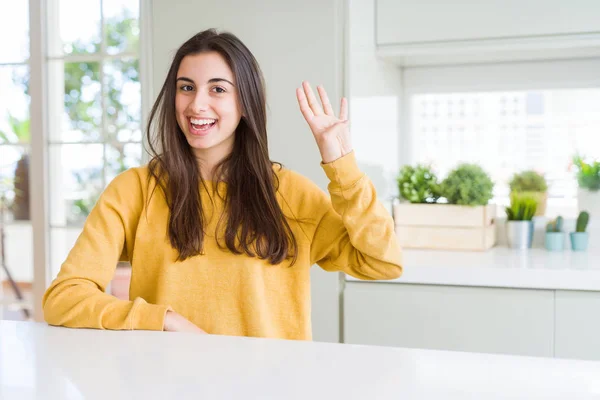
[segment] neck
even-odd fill
[[[204,181],[214,181],[218,178],[215,174],[215,170],[217,166],[227,155],[221,155],[219,156],[207,154],[199,154],[196,151],[196,158],[199,169],[201,176]]]

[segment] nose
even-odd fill
[[[195,114],[199,114],[200,112],[207,111],[209,107],[209,96],[202,91],[197,91],[197,92],[193,99],[189,105],[190,110]]]

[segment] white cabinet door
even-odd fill
[[[600,293],[596,292],[562,291],[556,291],[556,322],[555,357],[594,360],[600,360]]]
[[[344,295],[344,339],[345,343],[395,346],[404,347],[553,357],[554,304],[554,291],[493,288],[484,288],[377,283],[348,282]]]
[[[491,0],[449,1],[427,0],[376,0],[377,36],[377,44],[397,44],[496,39],[522,37],[535,37],[596,32],[600,32],[600,0]]]

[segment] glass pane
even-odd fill
[[[82,227],[60,227],[60,228],[50,228],[50,280],[55,279],[59,272],[62,265],[65,261],[70,251],[73,247],[82,231]],[[115,276],[111,282],[112,289],[110,294],[121,294],[123,299],[128,299],[126,292],[128,288],[128,273],[130,269],[127,264],[123,263],[121,268],[118,268],[115,273]],[[116,289],[121,289],[119,293],[114,293]]]
[[[57,276],[62,264],[66,259],[70,250],[74,245],[81,231],[81,227],[67,227],[63,228],[50,228],[50,269],[51,279],[53,279]]]
[[[66,145],[50,145],[49,176],[50,180],[49,190],[50,204],[50,225],[55,226],[75,225],[81,226],[97,200],[104,186],[103,175],[103,144],[70,144]]]
[[[123,52],[137,52],[139,41],[139,0],[103,0],[103,14],[105,23],[106,39],[106,49],[107,53],[112,54]]]
[[[3,12],[0,12],[0,39],[0,63],[16,63],[26,61],[29,57],[29,18],[28,1],[20,1],[0,0],[0,8]]]
[[[0,145],[0,206],[1,210],[4,214],[4,221],[14,221],[12,220],[26,221],[30,219],[29,160],[29,151],[28,147],[8,145]]]
[[[532,169],[544,174],[549,184],[549,197],[576,198],[577,184],[573,172],[569,168],[573,156],[578,152],[592,158],[600,158],[600,88],[532,91],[426,94],[413,96],[411,102],[411,120],[412,154],[414,162],[432,163],[441,179],[460,162],[478,162],[491,176],[495,183],[495,197],[506,198],[509,192],[508,182],[515,172]]]
[[[60,26],[60,37],[64,54],[85,54],[98,52],[100,50],[101,36],[101,17],[100,0],[59,0],[59,21],[50,21],[49,26]],[[50,43],[50,48],[55,47]]]
[[[106,86],[106,115],[107,131],[105,134],[108,141],[118,140],[121,141],[141,141],[140,119],[141,113],[141,95],[139,77],[139,63],[137,59],[123,59],[110,61],[104,64],[104,70]]]
[[[0,144],[5,143],[30,143],[29,118],[29,106],[30,100],[28,92],[28,86],[29,70],[28,66],[0,66]]]
[[[111,145],[106,145],[106,182],[109,182],[113,179],[120,173],[130,168],[140,166],[141,162],[142,147],[142,143],[129,143],[125,144],[116,142]]]
[[[64,108],[62,126],[58,131],[52,130],[51,136],[53,141],[77,142],[82,141],[98,141],[101,137],[102,109],[100,75],[100,64],[96,62],[77,62],[73,63],[64,63]],[[52,78],[61,79],[57,75]],[[61,73],[56,71],[56,75]]]
[[[364,97],[352,97],[351,101],[353,105],[350,116],[353,132],[358,133],[352,136],[353,146],[361,149],[360,154],[356,154],[359,165],[362,171],[369,176],[375,186],[378,195],[386,206],[391,203],[386,201],[397,192],[396,176],[399,168],[398,159],[399,146],[398,124],[399,118],[398,96],[366,96]]]
[[[4,234],[4,263],[12,278],[17,282],[33,283],[33,233],[31,224],[29,222],[21,221],[19,222],[9,222],[3,226]],[[10,286],[4,286],[4,288],[0,287],[0,298],[3,304],[0,304],[0,319],[19,320],[27,319],[22,310],[23,302],[18,300],[16,294]],[[21,289],[21,293],[24,297],[24,304],[31,312],[32,306],[32,300],[31,291],[26,289]],[[0,282],[6,282],[7,276],[1,267],[0,270]],[[15,377],[9,382],[12,384],[19,383],[22,378]]]

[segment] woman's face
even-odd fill
[[[185,56],[180,64],[177,75],[175,100],[177,121],[187,140],[197,157],[218,162],[232,151],[234,142],[234,133],[241,119],[241,111],[234,76],[224,58],[218,52],[206,52],[198,54]]]

